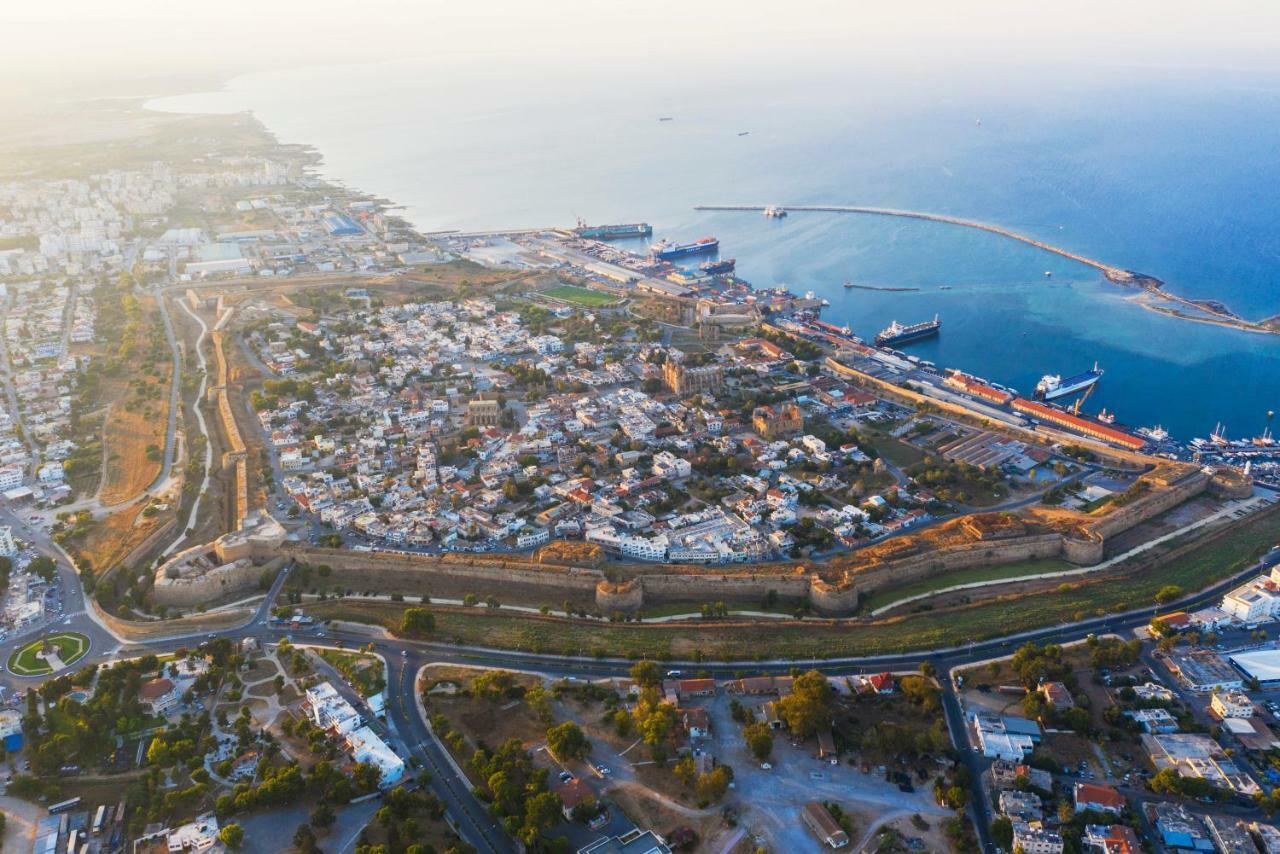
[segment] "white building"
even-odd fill
[[[8,526],[0,526],[0,556],[9,557],[13,557],[17,555],[18,549],[12,533],[12,528]]]
[[[167,838],[167,850],[172,854],[193,851],[205,851],[214,847],[218,842],[219,825],[215,815],[210,814],[199,817],[194,821],[169,831]]]
[[[1220,719],[1233,718],[1241,718],[1246,719],[1252,717],[1255,712],[1253,704],[1247,695],[1239,691],[1215,692],[1211,699],[1211,709]]]
[[[690,476],[692,470],[689,462],[676,456],[670,452],[664,450],[653,456],[652,473],[656,476],[676,480]]]
[[[0,468],[0,491],[12,489],[16,488],[22,485],[23,477],[23,469],[18,466],[6,466]]]
[[[403,775],[405,767],[404,761],[366,725],[347,733],[345,740],[355,762],[366,762],[377,766],[381,773],[381,781],[383,785],[389,785],[399,780]]]
[[[1064,847],[1063,839],[1060,833],[1043,828],[1039,823],[1031,824],[1023,822],[1013,822],[1013,842],[1015,850],[1021,848],[1024,854],[1062,854]]]
[[[394,783],[403,775],[405,766],[403,761],[373,730],[366,726],[355,708],[339,694],[330,683],[326,682],[307,690],[304,703],[308,715],[315,725],[343,738],[355,762],[367,762],[380,768],[382,785]]]
[[[1280,614],[1280,567],[1272,570],[1271,574],[1262,576],[1229,592],[1222,600],[1221,610],[1233,618],[1242,622],[1251,623],[1276,619]]]
[[[37,478],[42,485],[55,485],[63,482],[65,476],[63,466],[60,462],[49,462],[40,468],[37,473]]]

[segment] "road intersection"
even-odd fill
[[[76,579],[67,579],[67,616],[57,623],[7,638],[0,646],[0,660],[44,631],[76,631],[90,638],[91,650],[77,665],[108,664],[117,659],[153,653],[160,654],[222,636],[234,641],[252,637],[260,644],[276,643],[281,639],[368,648],[388,661],[387,698],[388,722],[397,737],[431,774],[431,789],[444,803],[464,839],[482,851],[515,851],[515,844],[501,830],[461,776],[420,711],[415,675],[427,664],[444,663],[537,672],[551,677],[598,678],[626,675],[634,662],[628,659],[563,656],[475,647],[395,637],[377,628],[346,623],[293,629],[271,623],[271,608],[287,578],[288,570],[280,573],[258,607],[240,626],[213,632],[197,631],[137,641],[121,637],[88,605]],[[970,748],[965,721],[951,676],[953,670],[981,661],[1008,655],[1025,642],[1069,644],[1095,634],[1128,632],[1148,624],[1152,616],[1173,607],[1194,608],[1213,603],[1243,579],[1260,574],[1266,567],[1260,562],[1170,606],[1142,606],[1129,611],[942,649],[845,658],[735,662],[670,662],[721,679],[735,678],[744,670],[768,674],[814,667],[829,675],[853,675],[871,672],[915,670],[925,660],[932,662],[943,690],[944,708],[953,743],[977,780],[982,765]],[[990,806],[977,785],[977,799],[970,808],[984,851],[995,851],[989,835]],[[12,690],[26,690],[39,682],[7,673],[0,674],[0,685]],[[68,566],[60,565],[60,571],[74,573]]]

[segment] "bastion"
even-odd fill
[[[225,534],[209,543],[191,547],[176,554],[156,569],[152,597],[156,604],[174,607],[191,607],[216,600],[255,587],[262,571],[283,566],[287,559],[280,551],[287,536],[282,526],[267,515],[248,518],[242,529]]]

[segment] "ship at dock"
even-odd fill
[[[652,256],[659,260],[667,260],[701,254],[713,253],[718,251],[719,241],[714,237],[705,237],[692,243],[684,244],[679,244],[664,240],[654,244],[651,248]]]
[[[1039,399],[1048,401],[1067,396],[1089,389],[1099,381],[1104,372],[1095,362],[1093,368],[1077,375],[1063,379],[1060,375],[1052,374],[1044,375],[1036,386],[1035,396]]]
[[[606,240],[647,237],[652,235],[652,226],[647,223],[636,223],[589,226],[580,218],[574,233],[580,237],[598,240]]]
[[[895,320],[887,327],[877,334],[874,340],[876,345],[882,347],[897,346],[939,334],[941,323],[937,315],[931,320],[904,326]]]
[[[699,270],[703,273],[709,275],[722,275],[735,272],[736,260],[732,258],[720,260],[707,261],[699,265]]]

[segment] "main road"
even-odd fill
[[[628,659],[563,656],[465,646],[393,637],[370,627],[341,624],[300,631],[270,625],[270,609],[284,583],[287,573],[282,571],[253,615],[241,627],[212,633],[235,640],[251,637],[264,645],[291,634],[297,641],[367,646],[388,661],[388,713],[391,724],[413,754],[432,772],[431,788],[447,807],[464,839],[482,851],[503,852],[516,849],[472,793],[468,782],[457,774],[437,738],[417,710],[416,675],[422,665],[435,662],[529,671],[553,677],[599,678],[626,675],[634,662]],[[967,724],[953,686],[952,671],[987,659],[1009,655],[1023,643],[1058,644],[1082,640],[1093,634],[1128,632],[1147,624],[1155,614],[1173,607],[1192,609],[1216,602],[1230,588],[1267,569],[1262,561],[1166,607],[1146,606],[1119,613],[941,649],[825,659],[778,659],[763,661],[674,661],[669,664],[704,671],[716,679],[734,678],[743,671],[782,675],[796,668],[814,667],[829,675],[853,675],[867,672],[913,670],[924,661],[933,663],[944,692],[943,701],[950,734],[963,762],[978,780],[982,763],[969,747]],[[120,656],[168,652],[200,642],[213,635],[197,632],[133,643],[113,635],[82,607],[57,627],[84,632],[93,639],[93,648],[81,664],[109,663]],[[990,808],[980,790],[970,810],[984,851],[996,850],[989,834]],[[12,689],[27,689],[37,683],[5,673],[0,676],[0,685]],[[6,660],[25,635],[0,643],[0,660]]]

